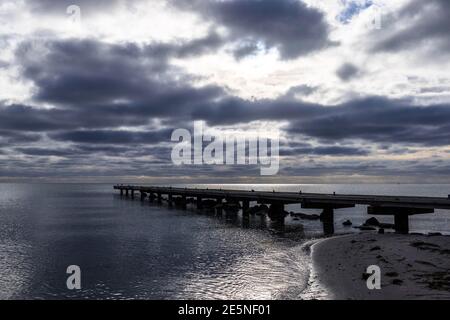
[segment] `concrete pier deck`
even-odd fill
[[[174,197],[180,197],[182,202],[186,203],[186,198],[196,198],[197,207],[201,208],[203,200],[209,199],[220,201],[242,202],[243,214],[248,210],[250,201],[270,205],[273,217],[278,215],[280,219],[284,219],[284,206],[288,204],[301,204],[302,208],[311,209],[323,209],[322,218],[325,233],[334,233],[334,210],[353,207],[357,205],[367,205],[367,213],[371,215],[390,215],[394,216],[396,231],[400,233],[409,233],[409,216],[419,214],[433,214],[435,209],[445,209],[450,210],[450,198],[431,197],[397,196],[326,194],[294,192],[279,192],[234,190],[226,189],[205,189],[150,186],[115,185],[114,189],[119,190],[120,194],[133,197],[135,192],[139,192],[142,201],[148,196],[150,200],[157,199],[160,203],[163,195],[167,195],[170,204]]]

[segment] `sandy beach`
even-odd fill
[[[419,299],[450,299],[450,236],[403,235],[393,234],[378,234],[369,232],[330,238],[319,241],[310,248],[313,262],[313,269],[310,282],[311,290],[310,297],[318,299],[337,299],[341,300],[364,299],[398,299],[402,300]],[[366,270],[369,265],[378,265],[381,270],[381,289],[369,290],[364,277]]]

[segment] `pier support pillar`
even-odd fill
[[[126,197],[130,196],[129,195],[129,191],[130,190],[126,189]]]
[[[180,198],[182,198],[181,204],[183,209],[186,209],[187,207],[187,199],[186,195],[184,195]]]
[[[131,198],[134,199],[134,189],[132,189],[131,192]]]
[[[157,200],[158,204],[161,204],[162,202],[162,195],[163,194],[159,193],[157,195]]]
[[[283,203],[272,203],[269,208],[268,215],[271,220],[284,223],[285,216],[284,205]]]
[[[249,214],[249,209],[250,205],[249,204],[249,200],[243,200],[242,203],[242,212],[243,216],[247,216],[248,218]]]
[[[120,189],[120,196],[123,196],[123,189]]]
[[[242,203],[242,227],[245,228],[249,228],[250,224],[250,215],[249,210],[250,204],[249,200],[243,200]]]
[[[404,234],[408,234],[409,232],[409,216],[405,214],[395,214],[394,217],[395,230],[397,233]]]
[[[197,196],[197,201],[196,199],[197,205],[197,209],[201,209],[203,208],[202,199],[201,197]]]
[[[144,201],[146,197],[146,193],[145,192],[141,192],[141,198],[140,196],[141,201]]]
[[[168,205],[171,206],[173,205],[173,197],[171,193],[169,193],[168,196]]]
[[[332,208],[324,208],[321,214],[321,218],[323,225],[323,230],[325,235],[330,235],[334,234],[334,209]]]
[[[216,213],[221,215],[223,212],[222,208],[223,200],[222,198],[217,198],[216,201],[216,205],[219,206],[221,206],[217,208],[216,209]]]
[[[151,204],[154,200],[154,195],[151,191],[151,193],[149,193],[149,201]]]
[[[419,214],[429,214],[434,213],[434,209],[426,208],[394,207],[370,206],[368,206],[368,214],[375,215],[394,215],[394,228],[397,233],[405,234],[409,234],[409,216]]]

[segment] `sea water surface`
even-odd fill
[[[193,207],[183,210],[155,204],[120,197],[109,184],[0,184],[0,299],[230,299],[300,299],[308,283],[310,268],[310,258],[304,247],[305,241],[322,236],[322,224],[317,221],[295,221],[288,216],[284,229],[262,216],[252,216],[248,222],[242,220],[241,215],[220,215],[197,210]],[[450,185],[189,185],[195,187],[315,192],[353,194],[447,196],[450,192]],[[450,215],[448,211],[440,211],[432,215],[413,216],[411,220],[411,232],[448,232],[450,228]],[[354,228],[343,228],[342,222],[350,218],[356,226],[368,218],[364,206],[335,211],[336,233],[356,232]],[[81,269],[81,290],[68,290],[66,284],[67,277],[66,270],[69,265],[78,265]],[[319,214],[319,210],[304,210],[298,205],[289,205],[287,211]],[[380,217],[383,222],[391,222],[391,217]]]

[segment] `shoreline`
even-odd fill
[[[338,236],[318,240],[311,245],[310,252],[312,266],[308,286],[301,298],[325,300],[333,299],[338,300],[376,300],[450,299],[450,236],[403,235],[395,234],[380,234],[369,232],[362,233]],[[380,267],[381,273],[381,289],[369,290],[363,276],[369,265],[376,265]]]
[[[318,279],[320,275],[318,274],[315,260],[314,259],[314,253],[316,245],[325,241],[342,237],[349,236],[352,234],[346,234],[342,235],[337,235],[309,240],[302,245],[302,249],[308,254],[310,261],[310,265],[309,276],[308,281],[305,288],[298,298],[302,300],[332,300],[332,294],[328,288],[320,281]]]

